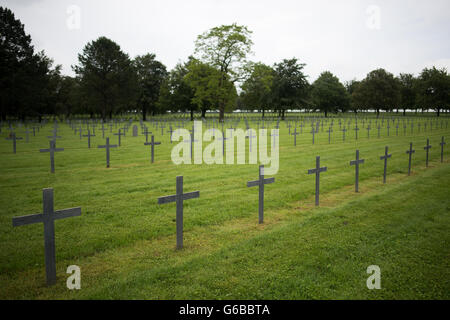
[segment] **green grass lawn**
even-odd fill
[[[47,148],[53,124],[48,124],[28,143],[19,140],[16,154],[12,154],[12,142],[4,139],[8,131],[3,128],[0,146],[0,299],[372,299],[450,299],[450,235],[450,145],[446,145],[444,163],[440,163],[440,142],[442,135],[450,142],[450,129],[432,128],[411,134],[409,125],[406,137],[400,128],[398,137],[392,127],[389,138],[385,127],[379,139],[375,128],[367,139],[367,131],[361,127],[358,141],[354,137],[354,130],[347,131],[345,143],[335,122],[332,144],[328,144],[327,126],[317,136],[313,146],[309,127],[297,139],[297,148],[283,121],[280,125],[280,167],[274,183],[265,186],[265,223],[258,225],[258,189],[246,187],[247,181],[257,180],[258,165],[174,165],[170,158],[172,146],[167,133],[154,129],[155,140],[163,143],[156,148],[155,163],[151,164],[149,146],[144,146],[145,136],[131,137],[131,128],[122,140],[122,147],[111,150],[111,168],[106,168],[104,149],[96,148],[105,142],[98,127],[88,150],[86,137],[80,140],[66,124],[60,124],[58,146],[66,150],[55,154],[56,174],[50,174],[49,153],[39,153],[39,148]],[[45,286],[43,226],[38,224],[12,228],[12,217],[42,212],[42,188],[54,187],[55,209],[82,206],[82,216],[55,221],[58,284],[49,288]],[[200,190],[200,198],[184,202],[184,249],[175,251],[175,204],[157,205],[157,197],[175,193],[175,177],[184,175],[184,192]],[[321,207],[314,207],[314,177],[306,172],[314,167],[316,155],[321,155],[321,165],[329,168],[321,177]],[[81,290],[66,289],[66,267],[77,264],[81,269]],[[368,265],[378,265],[381,269],[381,290],[368,290],[366,285]],[[365,162],[360,169],[360,194],[354,194],[354,166],[349,165],[357,148]],[[383,162],[379,159],[387,145],[392,156],[388,163],[387,185],[382,184]],[[407,177],[408,161],[407,150],[411,141],[416,151],[413,157],[413,174]],[[429,167],[425,168],[425,145],[428,137],[432,146]],[[118,138],[107,131],[113,144]],[[25,138],[22,128],[16,131]]]

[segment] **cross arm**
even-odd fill
[[[55,211],[54,214],[53,219],[57,220],[58,219],[62,219],[70,217],[79,216],[81,215],[81,207],[77,207],[73,208],[65,209]]]
[[[264,179],[264,184],[270,184],[275,182],[275,178],[273,176],[272,178],[268,178]]]
[[[182,195],[182,199],[185,200],[193,199],[195,198],[199,198],[200,194],[199,191],[195,191],[193,192],[185,193]]]
[[[174,195],[169,195],[171,196],[167,196],[159,197],[158,200],[158,204],[164,204],[174,202],[176,201],[176,197],[178,196]]]
[[[359,163],[364,163],[364,159],[360,159],[358,160],[354,160],[350,161],[350,165],[355,165]]]
[[[259,180],[255,180],[257,181],[248,181],[247,183],[247,187],[250,187],[259,186]]]
[[[39,223],[43,221],[43,216],[45,216],[41,213],[39,214],[35,214],[27,215],[23,216],[13,217],[12,221],[13,227],[19,226],[32,224]]]

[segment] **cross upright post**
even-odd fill
[[[409,150],[406,151],[407,154],[409,154],[409,160],[408,173],[408,177],[411,173],[412,161],[412,154],[416,152],[415,151],[412,147],[413,143],[411,141]]]
[[[443,161],[444,149],[444,145],[446,144],[444,140],[444,136],[442,136],[442,139],[440,144],[441,146],[441,164]]]
[[[316,178],[315,182],[315,205],[318,206],[319,204],[319,200],[320,180],[320,173],[323,172],[327,171],[327,167],[320,167],[320,156],[317,156],[316,159],[316,168],[308,170],[308,174],[315,174]]]
[[[333,132],[333,130],[331,126],[330,126],[328,130],[329,140],[329,145],[331,142],[331,132]]]
[[[247,183],[247,187],[250,187],[259,186],[259,211],[258,209],[259,215],[259,224],[262,224],[264,219],[264,185],[274,183],[275,179],[274,177],[270,178],[264,178],[264,165],[260,165],[259,170],[259,179],[255,181],[248,181]]]
[[[425,151],[426,149],[426,167],[428,167],[429,159],[429,150],[432,146],[429,144],[429,140],[427,137],[427,144],[424,148]]]
[[[355,140],[359,139],[358,138],[358,131],[360,130],[357,125],[357,123],[354,129],[355,131]]]
[[[388,154],[388,146],[386,146],[385,149],[385,155],[380,157],[380,160],[384,160],[384,167],[383,182],[385,185],[386,181],[387,167],[387,159],[390,158],[391,158],[392,154]]]
[[[356,160],[354,160],[350,161],[350,165],[355,165],[355,192],[359,193],[359,165],[363,163],[364,163],[364,159],[359,159],[359,150],[356,150]]]
[[[54,207],[53,188],[48,188],[43,190],[43,213],[16,217],[12,218],[12,223],[13,227],[31,224],[39,223],[43,222],[44,226],[45,259],[46,273],[46,281],[48,286],[52,285],[56,283],[56,270],[55,247],[55,239],[54,220],[77,216],[81,216],[81,208],[79,207],[54,211]]]
[[[345,126],[344,127],[342,130],[343,132],[343,142],[345,142],[345,134],[347,130]]]
[[[199,198],[200,193],[197,191],[187,193],[183,193],[183,176],[176,176],[176,194],[174,195],[159,197],[158,200],[158,204],[164,204],[174,202],[176,202],[176,235],[177,249],[183,249],[183,201],[196,198]]]

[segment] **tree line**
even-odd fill
[[[238,109],[248,111],[277,112],[282,119],[288,110],[320,111],[325,114],[341,112],[388,111],[424,110],[433,109],[439,114],[450,110],[450,76],[446,69],[424,68],[418,76],[411,74],[401,74],[397,76],[383,69],[372,70],[362,81],[353,80],[343,83],[329,71],[325,71],[311,84],[304,70],[305,64],[295,58],[285,59],[271,66],[260,62],[253,62],[248,59],[252,48],[251,32],[247,27],[235,24],[218,26],[198,35],[193,54],[170,70],[151,53],[130,58],[113,40],[103,37],[87,43],[78,57],[78,63],[72,67],[75,77],[61,75],[61,65],[53,66],[53,60],[42,51],[36,53],[31,43],[31,37],[25,33],[24,26],[9,9],[0,7],[0,116],[2,120],[12,117],[21,119],[30,118],[40,118],[46,115],[70,116],[83,114],[106,119],[122,113],[135,112],[142,114],[143,121],[149,116],[167,113],[189,112],[192,120],[197,112],[204,118],[208,110],[218,111],[221,121],[226,112]]]

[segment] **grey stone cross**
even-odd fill
[[[364,159],[359,159],[359,150],[356,150],[356,160],[354,160],[350,161],[350,165],[355,165],[355,192],[359,192],[359,164],[360,164],[364,163]]]
[[[359,139],[358,138],[358,131],[360,130],[357,125],[356,125],[354,129],[355,131],[355,140]]]
[[[259,215],[259,224],[262,224],[264,219],[264,185],[274,183],[275,179],[274,177],[270,178],[264,178],[264,165],[260,165],[262,166],[259,166],[259,179],[255,181],[248,181],[247,183],[247,187],[250,187],[259,186],[259,211],[258,209]]]
[[[7,137],[6,140],[12,140],[13,142],[13,152],[15,155],[16,151],[16,146],[17,140],[20,140],[24,138],[20,137],[17,137],[15,133],[13,133],[15,132],[11,133],[11,137]]]
[[[247,136],[249,140],[249,150],[251,153],[252,149],[252,140],[255,138],[257,138],[257,136],[255,136],[252,134],[253,130],[251,131],[250,132],[248,136]],[[223,148],[223,153],[224,151],[224,146]]]
[[[14,217],[12,220],[13,227],[31,224],[40,223],[44,224],[45,261],[46,269],[46,279],[48,287],[56,283],[56,270],[55,247],[55,239],[54,220],[62,219],[81,215],[81,208],[79,207],[54,211],[53,188],[48,188],[43,190],[43,213]]]
[[[425,151],[426,149],[426,167],[428,167],[429,159],[429,150],[432,146],[429,143],[429,139],[427,139],[427,144],[424,148]]]
[[[145,142],[144,145],[151,145],[151,163],[154,163],[154,147],[155,145],[159,145],[162,143],[160,142],[156,142],[154,141],[154,137],[152,134],[151,138],[151,142]]]
[[[110,166],[110,148],[115,148],[118,146],[116,145],[110,145],[109,141],[109,137],[107,137],[106,140],[106,144],[104,145],[99,145],[98,148],[105,148],[106,150],[106,158],[107,168],[111,167]]]
[[[50,145],[49,149],[40,149],[40,152],[49,152],[50,154],[51,169],[51,173],[54,173],[55,171],[54,158],[54,152],[64,151],[64,148],[56,148],[56,142],[55,140],[51,140],[49,141]]]
[[[444,141],[444,136],[442,136],[442,139],[440,144],[441,146],[441,164],[443,161],[444,150],[444,146],[446,143]]]
[[[313,126],[311,131],[312,135],[312,144],[316,143],[315,142],[315,130]]]
[[[416,152],[415,151],[412,147],[413,143],[411,141],[409,150],[406,151],[407,154],[409,154],[409,158],[408,175],[412,174],[411,173],[412,159],[412,154]]]
[[[121,145],[121,137],[122,135],[125,136],[124,132],[123,134],[120,128],[119,129],[118,133],[114,133],[113,135],[117,135],[118,137],[118,144],[120,148]]]
[[[342,130],[343,132],[343,142],[345,142],[345,134],[347,130],[345,126],[344,127]]]
[[[61,136],[57,136],[57,132],[55,128],[53,131],[53,135],[51,136],[47,136],[48,139],[55,140],[58,138],[61,138]]]
[[[294,135],[294,146],[296,146],[296,136],[299,135],[299,134],[296,129],[296,127],[294,128],[294,132],[290,134]]]
[[[333,132],[333,130],[331,126],[330,126],[328,130],[329,140],[329,145],[331,142],[331,132]]]
[[[102,128],[100,129],[102,132],[102,138],[105,138],[104,133],[105,135],[105,130],[108,130],[104,127],[104,123],[102,121]]]
[[[310,169],[308,170],[308,174],[315,174],[316,178],[315,185],[315,205],[318,206],[319,204],[319,200],[320,180],[320,174],[321,172],[325,172],[327,171],[327,167],[320,167],[320,156],[317,156],[316,159],[316,168],[314,169]]]
[[[91,146],[91,142],[90,144],[91,140],[91,136],[95,136],[95,134],[91,134],[90,131],[90,129],[86,130],[88,131],[88,134],[87,135],[83,135],[83,137],[87,137],[88,139],[88,148],[92,147]]]
[[[183,248],[183,201],[196,198],[199,198],[200,194],[199,191],[196,191],[187,193],[183,193],[183,176],[176,176],[176,194],[174,195],[159,197],[158,200],[158,204],[164,204],[174,202],[176,202],[176,235],[177,249]]]
[[[385,154],[384,156],[380,156],[380,160],[384,160],[384,170],[383,179],[383,183],[386,183],[387,164],[387,159],[390,158],[391,158],[392,154],[388,154],[388,146],[386,146],[385,149]]]

